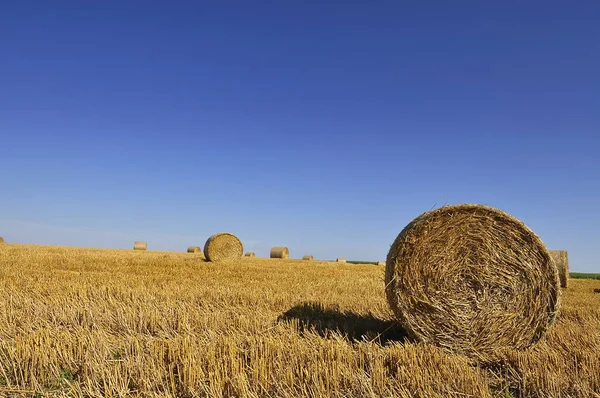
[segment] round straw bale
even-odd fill
[[[384,266],[387,264],[383,261],[380,261],[376,264],[379,266]]]
[[[561,250],[551,250],[550,253],[553,259],[557,269],[559,275],[560,283],[561,288],[566,288],[569,276],[568,271],[568,255],[567,251]]]
[[[238,259],[242,257],[243,251],[243,245],[239,238],[232,234],[228,233],[217,233],[208,238],[204,247],[204,254],[207,260],[217,262]]]
[[[533,345],[543,337],[554,322],[560,305],[560,293],[558,273],[546,247],[537,235],[518,219],[498,209],[481,205],[462,204],[443,207],[424,213],[409,223],[400,233],[389,250],[386,263],[385,284],[387,300],[398,321],[413,339],[435,344],[449,351],[465,355],[481,362],[493,361],[495,351],[503,348],[524,349]]]
[[[4,243],[4,240],[1,236],[0,239],[0,243]]]
[[[289,249],[286,247],[273,247],[270,252],[270,258],[287,259],[289,259]]]
[[[187,250],[188,253],[200,254],[201,252],[201,248],[198,246],[189,246]]]
[[[147,250],[147,242],[137,241],[135,242],[134,243],[134,250]]]
[[[337,257],[336,262],[341,263],[345,263],[347,262],[345,258],[338,258]]]
[[[248,252],[243,256],[248,257],[256,257],[255,253],[253,252]]]
[[[302,260],[307,260],[311,261],[315,259],[314,258],[312,255],[306,255],[302,257]]]

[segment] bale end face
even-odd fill
[[[134,250],[140,250],[144,251],[147,250],[147,242],[137,241],[138,242],[134,242]]]
[[[467,356],[480,362],[494,361],[497,351],[507,348],[521,350],[534,345],[545,335],[555,321],[560,305],[560,291],[558,273],[546,247],[536,234],[518,219],[500,210],[486,206],[465,204],[444,207],[424,213],[409,223],[399,234],[389,251],[386,263],[385,286],[387,300],[398,321],[413,339],[437,345],[449,351]]]
[[[201,248],[198,246],[189,246],[187,250],[188,253],[201,254]]]
[[[338,258],[337,257],[336,262],[341,263],[345,263],[348,261],[344,258]]]
[[[232,234],[228,233],[217,233],[208,238],[204,247],[204,252],[205,258],[209,261],[216,262],[229,261],[241,258],[243,253],[243,245],[239,238]]]
[[[568,252],[563,250],[550,250],[550,253],[555,264],[559,275],[560,283],[561,288],[567,288],[568,281],[569,277],[568,268],[569,270],[568,261]]]
[[[306,255],[302,257],[302,260],[313,261],[314,259],[315,258],[311,255]]]
[[[286,247],[277,246],[279,247],[273,247],[270,252],[270,258],[283,259],[289,259],[289,249]]]

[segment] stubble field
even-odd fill
[[[557,397],[600,397],[600,295],[592,291],[600,287],[600,280],[571,279],[569,288],[563,291],[561,313],[546,339],[529,351],[503,351],[498,362],[475,367],[468,360],[433,347],[408,340],[402,330],[394,324],[384,295],[383,266],[246,258],[227,264],[209,263],[197,254],[14,245],[4,244],[0,246],[0,396],[147,397]]]

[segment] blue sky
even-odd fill
[[[84,0],[4,2],[0,16],[0,234],[7,242],[130,248],[135,240],[145,240],[155,250],[184,250],[191,244],[202,245],[209,235],[223,230],[238,234],[247,249],[267,256],[270,246],[287,245],[293,258],[309,253],[321,258],[384,260],[391,242],[410,219],[435,206],[462,202],[487,204],[509,211],[529,225],[551,249],[568,249],[572,270],[599,272],[600,212],[600,2],[479,2],[367,2],[363,1],[173,2]]]

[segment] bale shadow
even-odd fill
[[[293,307],[278,317],[278,322],[298,322],[298,328],[301,335],[308,331],[312,331],[326,338],[335,333],[343,336],[350,341],[354,342],[363,341],[373,341],[383,345],[396,342],[410,342],[407,332],[396,323],[389,320],[378,319],[372,315],[362,315],[349,311],[341,311],[335,307],[326,307],[319,303],[306,302]]]

